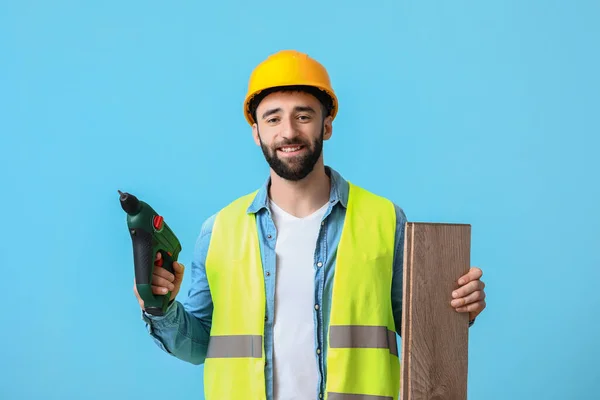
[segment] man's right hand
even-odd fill
[[[156,295],[165,295],[170,289],[171,293],[170,300],[175,299],[180,289],[184,274],[184,266],[176,261],[173,262],[173,268],[174,274],[159,266],[157,264],[161,258],[161,254],[157,252],[155,260],[155,266],[152,278],[152,292]],[[144,310],[144,303],[139,295],[135,281],[135,276],[134,279],[134,283],[133,287],[134,293],[137,298],[141,308]]]

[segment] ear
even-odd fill
[[[331,138],[333,129],[332,123],[333,119],[331,116],[327,116],[324,122],[324,133],[323,140],[328,140]]]
[[[258,132],[258,128],[257,123],[254,123],[252,126],[252,133],[255,144],[260,147],[261,144]]]

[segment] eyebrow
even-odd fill
[[[282,109],[280,108],[273,108],[275,109],[270,109],[265,111],[262,115],[262,119],[264,119],[269,116],[278,112],[282,111]]]
[[[312,107],[308,106],[296,106],[294,109],[295,112],[309,112],[313,114],[316,114],[316,112]],[[272,115],[278,112],[280,112],[283,110],[280,108],[274,108],[272,109],[266,110],[262,115],[262,119],[264,119],[271,115]]]

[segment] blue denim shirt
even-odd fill
[[[191,268],[191,287],[184,303],[174,301],[163,316],[158,317],[142,314],[149,332],[159,347],[173,356],[193,364],[202,364],[206,356],[211,328],[212,306],[210,290],[205,271],[205,261],[216,213],[204,222],[195,246]],[[319,305],[318,309],[314,309],[314,344],[318,365],[319,383],[315,390],[315,399],[325,392],[327,373],[327,337],[337,248],[343,226],[348,198],[348,182],[336,171],[329,167],[325,168],[331,179],[329,206],[323,218],[314,256],[314,303]],[[248,209],[248,213],[256,213],[260,243],[266,291],[265,348],[265,371],[267,400],[273,400],[273,371],[272,367],[273,345],[273,325],[276,271],[276,259],[275,246],[277,234],[268,204],[268,186],[270,181],[268,178],[256,195],[254,201]],[[396,216],[396,229],[392,289],[390,295],[397,332],[400,336],[402,309],[402,283],[404,228],[406,217],[402,209],[395,204]],[[323,351],[317,353],[317,348]]]

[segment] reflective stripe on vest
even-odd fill
[[[391,354],[398,356],[398,352],[396,338],[396,332],[390,330],[384,326],[332,326],[330,329],[330,341],[329,346],[332,348],[380,348],[389,349]]]
[[[372,395],[350,394],[345,394],[335,393],[329,392],[328,396],[328,400],[393,400],[393,397],[383,396]]]
[[[335,265],[327,354],[328,376],[324,396],[327,400],[398,400],[400,372],[394,322],[391,304],[391,285],[396,219],[394,207],[391,202],[350,183],[349,198]],[[257,192],[234,201],[216,215],[206,261],[206,271],[214,307],[210,340],[204,369],[205,395],[207,400],[226,399],[266,399],[264,342],[265,286],[255,214],[246,213]]]
[[[235,335],[230,336],[212,336],[206,358],[241,358],[246,357],[257,358],[261,358],[263,349],[262,336],[256,335]]]

